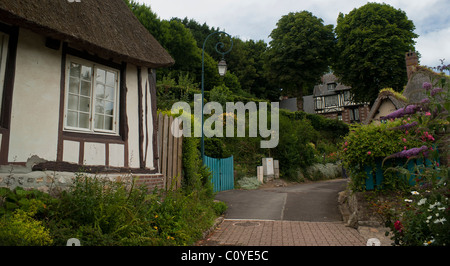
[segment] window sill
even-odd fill
[[[125,143],[125,142],[122,137],[123,136],[110,134],[105,133],[105,134],[86,132],[63,131],[62,133],[64,140],[70,140],[90,142],[111,143]]]

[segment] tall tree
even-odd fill
[[[336,57],[331,67],[342,83],[351,86],[356,101],[373,102],[376,98],[380,89],[390,87],[400,92],[407,81],[405,62],[405,53],[414,49],[415,39],[419,36],[414,33],[415,26],[402,10],[397,9],[387,4],[369,3],[359,8],[353,9],[347,16],[340,13],[335,30],[337,37]]]
[[[162,20],[152,11],[150,7],[144,4],[140,4],[133,0],[124,0],[135,15],[143,25],[158,41],[169,53],[175,59],[175,64],[171,67],[158,70],[158,79],[170,74],[175,77],[180,73],[188,73],[196,78],[196,82],[201,82],[201,62],[202,64],[201,50],[198,46],[195,38],[190,30],[182,23],[180,19]],[[221,80],[217,70],[217,62],[209,54],[205,54],[205,89],[209,90],[216,86],[221,84]]]
[[[314,16],[311,12],[303,11],[304,12],[290,13],[282,17],[277,23],[277,27],[272,32],[270,36],[272,39],[270,46],[267,52],[267,66],[269,78],[279,85],[288,96],[296,96],[299,110],[302,110],[303,104],[302,96],[312,90],[315,84],[319,82],[322,75],[328,71],[330,62],[333,52],[335,41],[332,25],[324,25],[323,20]]]

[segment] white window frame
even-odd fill
[[[64,131],[87,133],[94,134],[112,135],[119,136],[120,92],[120,70],[73,56],[67,55],[65,73],[65,95],[64,118]],[[78,64],[92,68],[92,73],[89,109],[89,129],[70,126],[67,125],[68,119],[69,91],[70,79],[70,66],[72,62]],[[116,76],[115,85],[114,106],[113,113],[113,130],[99,129],[95,129],[95,102],[96,104],[95,88],[97,83],[96,78],[98,69],[115,72]]]
[[[4,90],[5,75],[6,69],[6,64],[8,52],[9,34],[0,31],[0,115],[2,112],[2,102]]]

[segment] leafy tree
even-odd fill
[[[269,78],[275,82],[290,96],[296,96],[299,109],[302,110],[302,97],[304,93],[311,91],[316,83],[320,81],[321,76],[328,71],[330,60],[332,56],[335,39],[332,25],[324,25],[322,19],[315,17],[311,12],[303,11],[302,12],[290,13],[284,16],[278,21],[277,26],[272,32],[270,36],[272,39],[270,46],[267,52],[267,67]]]
[[[194,36],[190,30],[184,26],[180,19],[162,20],[152,11],[150,7],[144,4],[140,4],[132,0],[124,0],[138,19],[143,25],[158,41],[169,53],[175,59],[175,65],[168,68],[158,70],[158,79],[167,76],[177,77],[188,73],[195,77],[197,82],[201,82],[201,48],[197,47],[197,42]],[[217,70],[217,63],[207,52],[205,55],[205,90],[209,90],[221,84],[221,80]]]
[[[414,33],[415,26],[402,10],[397,9],[387,4],[369,3],[359,8],[353,9],[347,16],[340,13],[335,30],[337,37],[336,57],[331,68],[344,84],[351,86],[356,100],[370,102],[375,100],[380,89],[390,87],[397,91],[401,91],[407,80],[405,64],[405,53],[414,49],[415,39],[419,36]]]

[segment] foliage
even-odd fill
[[[240,179],[237,182],[240,188],[243,189],[250,190],[259,188],[262,182],[258,181],[257,177],[244,177]]]
[[[340,79],[342,83],[352,87],[352,92],[357,102],[373,102],[376,98],[380,88],[391,87],[396,91],[401,91],[406,83],[405,53],[410,50],[414,50],[414,38],[419,37],[414,32],[415,27],[412,21],[408,19],[404,12],[387,4],[369,3],[361,7],[353,9],[348,15],[340,13],[335,31],[337,39],[335,58],[332,64],[333,71]]]
[[[45,208],[45,205],[41,201],[34,199],[30,200],[26,211],[23,209],[16,209],[9,215],[5,215],[0,218],[0,246],[42,246],[51,245],[53,241],[50,234],[49,229],[45,228],[43,222],[34,218],[40,208]]]
[[[202,236],[202,232],[210,227],[217,215],[221,215],[226,208],[223,204],[217,204],[213,202],[212,189],[208,190],[208,186],[199,185],[191,180],[189,187],[175,191],[154,191],[149,193],[145,187],[136,187],[131,177],[124,177],[120,180],[112,180],[78,173],[70,189],[54,197],[47,195],[35,190],[26,191],[18,187],[13,191],[3,188],[1,206],[3,215],[0,219],[0,245],[65,245],[69,238],[78,238],[83,246],[125,246],[158,245],[191,245]],[[17,195],[21,195],[20,203],[16,204]],[[209,173],[200,170],[201,174]],[[28,198],[22,197],[25,193]]]
[[[327,71],[333,51],[333,47],[335,39],[332,25],[324,25],[322,19],[316,17],[311,13],[307,11],[291,13],[282,17],[277,23],[277,27],[272,32],[270,36],[272,40],[266,54],[267,58],[267,62],[268,74],[274,82],[283,88],[283,94],[287,94],[295,96],[301,96],[309,91],[319,82],[322,75]]]
[[[380,94],[386,91],[392,93],[393,96],[399,100],[404,101],[402,102],[407,102],[407,98],[402,94],[399,92],[395,91],[391,88],[385,88],[381,90],[380,89]]]
[[[229,88],[224,85],[220,85],[222,86],[215,86],[210,92],[210,101],[218,102],[219,103],[223,106],[227,105],[226,104],[226,102],[232,102],[232,94]]]
[[[292,119],[285,116],[280,116],[279,119],[280,136],[279,143],[273,152],[275,158],[279,159],[280,171],[280,175],[285,178],[293,180],[297,179],[298,171],[301,167],[304,169],[314,163],[314,148],[309,144],[317,137],[317,133],[311,125],[311,124],[307,119],[297,120]]]
[[[393,234],[394,245],[411,246],[424,246],[433,245],[442,246],[450,244],[450,238],[449,234],[450,204],[449,198],[450,192],[448,185],[450,174],[448,165],[441,165],[438,159],[438,154],[435,148],[439,146],[442,134],[448,130],[449,122],[449,89],[450,85],[446,76],[442,74],[437,76],[437,82],[422,84],[426,94],[426,98],[422,100],[420,104],[408,106],[383,117],[392,121],[388,123],[396,126],[383,131],[402,136],[402,141],[407,145],[414,143],[413,148],[405,146],[403,150],[395,151],[384,157],[384,164],[400,158],[407,160],[416,159],[429,160],[425,166],[417,165],[412,173],[402,164],[387,169],[396,177],[407,174],[408,180],[411,175],[415,175],[415,185],[406,187],[396,191],[397,195],[389,200],[383,202],[379,201],[373,204],[377,212],[381,214]],[[355,143],[345,142],[344,146],[347,151],[355,148]],[[443,146],[439,152],[443,156],[447,156],[448,147]],[[384,142],[372,140],[372,148],[380,145]],[[361,161],[368,160],[362,156]],[[432,83],[436,85],[434,89]]]
[[[307,168],[305,172],[306,176],[307,179],[314,181],[328,179],[333,179],[337,178],[342,177],[342,168],[340,164],[328,163],[324,164],[314,164],[308,167]]]

